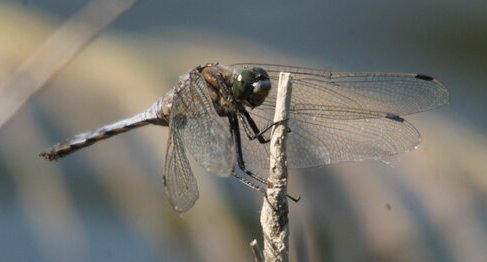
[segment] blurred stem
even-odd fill
[[[85,46],[100,32],[113,21],[132,6],[138,0],[92,0],[71,17],[64,23],[25,61],[17,68],[11,76],[4,81],[0,83],[0,128],[14,115],[29,98],[41,89],[51,78],[54,74],[60,70],[70,61],[76,56],[81,49]]]
[[[265,261],[288,261],[289,239],[288,205],[287,200],[287,164],[286,149],[285,145],[287,137],[287,121],[284,121],[273,128],[270,146],[270,174],[268,180],[268,184],[260,218],[263,231],[264,247],[264,255]],[[276,110],[274,118],[274,122],[278,122],[289,118],[289,111],[291,96],[291,87],[290,74],[280,72],[279,83],[277,94]]]

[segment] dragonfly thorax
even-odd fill
[[[259,67],[246,68],[235,70],[220,64],[208,64],[200,69],[203,76],[208,86],[209,94],[214,104],[215,108],[221,116],[234,114],[240,106],[247,106],[253,108],[262,104],[268,95],[271,88],[271,82],[266,71]]]

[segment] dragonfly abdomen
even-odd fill
[[[129,118],[107,125],[93,131],[80,134],[77,135],[63,143],[56,144],[40,154],[40,156],[48,160],[55,160],[78,150],[89,146],[97,142],[142,126],[152,124],[164,126],[168,126],[168,120],[162,109],[167,105],[162,98],[155,103],[146,111]]]

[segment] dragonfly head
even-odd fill
[[[259,67],[254,67],[252,68],[245,68],[239,71],[234,74],[234,79],[232,87],[232,92],[236,100],[244,104],[253,108],[262,104],[269,93],[271,87],[271,83],[268,75],[266,71]]]

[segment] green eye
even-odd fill
[[[257,68],[244,69],[235,73],[235,79],[234,83],[232,87],[232,91],[235,99],[249,106],[254,107],[259,105],[263,103],[269,92],[271,87],[270,81],[269,77],[267,73],[264,69],[256,67]]]

